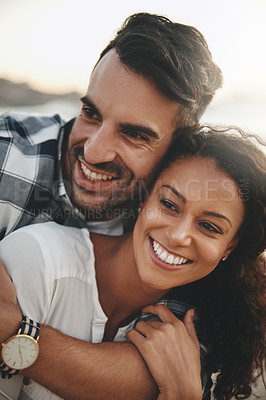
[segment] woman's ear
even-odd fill
[[[235,249],[239,242],[239,238],[237,235],[229,244],[222,258],[223,261],[225,261],[233,250]]]

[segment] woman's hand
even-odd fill
[[[189,310],[186,314],[183,322],[178,319],[165,305],[151,305],[143,309],[144,312],[155,314],[159,316],[162,322],[150,320],[137,323],[135,330],[127,332],[126,336],[137,348],[141,354],[158,386],[160,394],[158,399],[163,400],[200,400],[202,397],[200,353],[200,348],[193,322],[194,310]]]

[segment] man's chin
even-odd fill
[[[86,201],[79,199],[73,199],[72,202],[79,210],[84,216],[87,221],[99,221],[108,220],[114,218],[119,212],[119,208],[115,205],[110,203],[110,200],[106,202],[106,199],[100,198],[95,198],[95,195],[92,195],[93,199],[89,202],[87,198]]]

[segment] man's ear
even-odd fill
[[[239,242],[239,238],[237,235],[229,244],[224,254],[222,259],[224,260],[227,259],[231,252],[235,249]]]

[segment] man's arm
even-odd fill
[[[25,374],[65,399],[85,399],[102,400],[107,398],[111,400],[117,400],[152,399],[157,397],[157,387],[150,374],[144,362],[135,347],[131,343],[116,342],[92,344],[64,335],[49,327],[41,326],[39,343],[40,347],[40,354],[36,363],[30,368],[25,370]],[[0,341],[2,342],[12,335],[16,333],[21,321],[21,314],[16,307],[16,296],[14,287],[1,262],[0,267]]]
[[[157,398],[158,393],[157,388],[144,362],[136,349],[132,344],[124,342],[116,342],[92,344],[62,334],[49,327],[42,326],[39,343],[40,347],[40,354],[38,360],[32,367],[25,371],[25,374],[65,399],[86,399],[101,400],[105,399],[114,400],[152,399]]]

